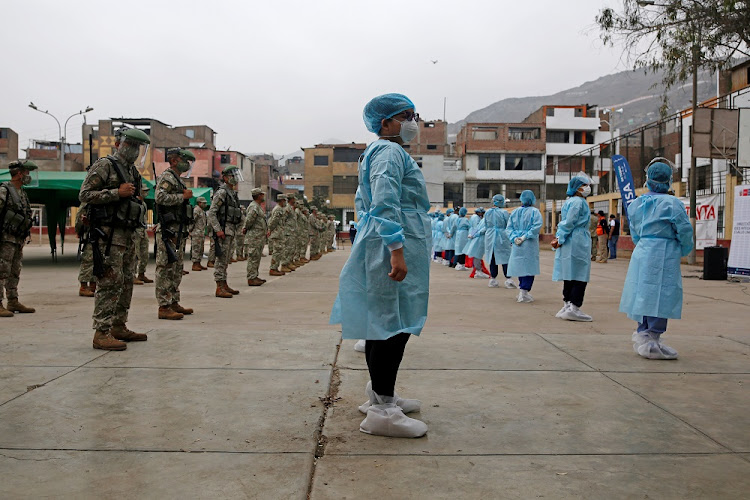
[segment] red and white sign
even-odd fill
[[[717,242],[718,212],[719,210],[719,195],[712,195],[712,196],[697,198],[697,204],[696,211],[697,215],[696,228],[696,249],[701,250],[706,247],[715,246]],[[685,206],[688,217],[690,214],[689,198],[679,198]]]

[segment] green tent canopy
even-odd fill
[[[67,216],[69,207],[80,205],[78,195],[82,184],[88,172],[37,171],[39,182],[37,186],[24,188],[32,204],[44,204],[46,213],[48,234],[52,256],[56,259],[56,235],[59,229],[61,237],[61,246],[64,250],[64,239]],[[212,188],[193,188],[193,198],[189,201],[195,205],[198,196],[206,199],[209,204],[212,192]],[[155,193],[153,181],[144,179],[144,183],[148,185],[150,189],[146,201],[148,207],[153,210]],[[8,169],[2,169],[0,173],[0,182],[9,181],[11,177]]]

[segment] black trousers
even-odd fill
[[[386,340],[367,340],[365,347],[365,355],[373,391],[379,395],[392,397],[394,394],[395,384],[399,367],[404,353],[405,347],[411,334],[407,333],[400,333]]]
[[[563,290],[563,298],[565,302],[570,302],[580,308],[583,303],[587,282],[571,280],[565,280]]]
[[[492,279],[497,278],[499,270],[499,266],[495,263],[495,259],[494,254],[491,259],[490,266],[490,272]],[[506,279],[508,278],[507,273],[508,264],[502,264],[503,273]]]
[[[456,257],[456,258],[459,264],[464,265],[465,265],[466,254],[461,254]]]

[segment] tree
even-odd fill
[[[667,102],[666,93],[671,87],[686,82],[698,68],[714,70],[725,66],[739,55],[750,56],[750,2],[729,0],[663,0],[659,3],[647,0],[623,0],[623,11],[617,12],[611,8],[602,9],[596,19],[602,41],[609,46],[622,42],[624,53],[635,69],[643,68],[650,72],[663,71],[664,94],[662,112],[666,112]]]

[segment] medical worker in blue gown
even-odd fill
[[[453,266],[453,258],[455,254],[455,240],[456,224],[458,217],[454,213],[453,207],[446,210],[446,217],[444,221],[443,231],[444,237],[444,244],[445,258],[442,265],[449,266]]]
[[[506,235],[510,238],[512,244],[510,258],[507,272],[509,276],[518,277],[520,290],[517,298],[517,302],[533,302],[533,298],[530,293],[534,280],[534,276],[540,274],[538,235],[542,226],[542,217],[540,211],[534,207],[536,199],[532,191],[524,190],[521,194],[520,199],[522,206],[513,211],[510,216],[506,231]]]
[[[488,210],[484,217],[484,222],[486,227],[485,236],[485,257],[488,263],[491,277],[488,286],[492,288],[500,287],[497,278],[500,265],[506,279],[504,284],[506,288],[517,288],[507,272],[511,249],[511,243],[505,232],[509,218],[509,213],[504,209],[505,205],[505,197],[501,194],[495,194],[492,199],[493,207]]]
[[[433,261],[437,263],[443,263],[444,241],[444,235],[443,231],[445,216],[445,214],[439,213],[437,222],[435,226],[435,232],[433,238],[432,247],[434,252],[434,256]]]
[[[483,217],[485,213],[485,208],[478,207],[471,219],[475,220],[474,227],[470,229],[468,236],[469,241],[465,249],[466,255],[472,258],[474,271],[469,277],[486,279],[490,277],[482,271],[482,259],[484,258],[485,246],[485,236],[486,228]]]
[[[457,263],[455,269],[458,271],[464,271],[468,269],[465,265],[466,255],[465,249],[468,243],[468,235],[470,227],[470,221],[466,218],[467,210],[465,207],[461,207],[459,210],[456,234],[455,250]]]
[[[668,193],[672,179],[672,168],[664,162],[651,163],[647,170],[647,187],[649,191],[632,202],[628,208],[628,215],[632,240],[635,246],[629,265],[620,304],[620,311],[638,323],[637,330],[632,336],[635,351],[645,359],[677,359],[678,352],[661,342],[661,335],[666,331],[668,318],[681,318],[683,296],[680,263],[682,256],[686,256],[692,249],[692,228],[683,203]]]
[[[585,200],[591,193],[592,179],[582,171],[569,181],[567,191],[568,198],[563,205],[561,211],[561,219],[558,225],[555,239],[550,243],[555,251],[555,256],[552,281],[564,281],[563,292],[564,306],[555,316],[566,320],[590,322],[593,318],[580,310],[583,303],[586,287],[590,277],[591,260],[590,255],[592,242],[589,231],[590,215],[590,209],[588,204]]]
[[[439,239],[437,225],[440,219],[441,212],[438,208],[432,215],[434,220],[431,222],[432,236],[432,243],[433,261],[438,263],[438,252],[436,249],[436,245]]]
[[[343,339],[366,339],[365,354],[370,377],[366,390],[369,400],[358,408],[367,415],[360,425],[360,431],[370,434],[397,437],[419,437],[426,434],[427,426],[421,421],[407,417],[405,413],[420,411],[420,401],[400,398],[395,391],[396,376],[410,335],[419,335],[426,321],[428,308],[431,231],[428,213],[430,206],[422,171],[401,145],[415,139],[418,133],[418,116],[411,100],[400,94],[386,94],[373,99],[365,106],[363,117],[368,130],[380,137],[366,148],[359,166],[359,186],[354,200],[358,214],[358,235],[340,275],[339,292],[331,314],[331,324],[341,323]]]

